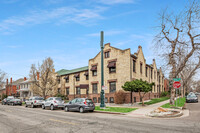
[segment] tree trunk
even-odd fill
[[[172,84],[171,90],[170,103],[172,105],[174,105],[174,102],[175,98],[174,100],[175,96],[175,89]],[[176,74],[175,76],[176,72],[176,68],[175,64],[173,64],[172,75],[173,75],[172,78],[176,78]],[[173,82],[173,79],[172,80]]]

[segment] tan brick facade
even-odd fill
[[[121,50],[113,47],[108,43],[104,47],[104,85],[108,88],[105,91],[105,98],[107,98],[108,102],[112,101],[114,97],[114,92],[110,92],[114,88],[109,85],[112,84],[117,87],[115,91],[121,90],[123,85],[127,81],[131,81],[135,79],[141,79],[145,80],[149,82],[155,82],[155,88],[153,87],[152,93],[146,94],[145,100],[153,98],[158,97],[159,93],[164,92],[164,76],[160,67],[159,71],[156,66],[155,60],[153,60],[152,65],[147,64],[143,54],[142,48],[140,45],[136,54],[132,54],[130,49]],[[67,95],[67,88],[69,88],[69,94],[68,96],[70,100],[76,97],[88,97],[93,99],[98,102],[100,98],[101,84],[101,53],[99,52],[94,58],[89,60],[88,65],[88,69],[83,70],[61,75],[61,81],[58,88],[61,88],[63,94]],[[86,92],[87,88],[81,88],[81,94],[76,95],[76,88],[82,85],[88,85],[88,93]],[[138,93],[133,93],[133,102],[140,101]],[[130,103],[130,93],[127,92],[126,103]],[[80,81],[76,81],[75,74],[79,74]],[[96,91],[93,91],[93,84],[97,85],[97,94]],[[89,80],[86,80],[86,71],[89,75]],[[66,78],[67,76],[70,82],[66,83]],[[132,70],[135,63],[135,71]],[[93,71],[97,72],[93,75]]]

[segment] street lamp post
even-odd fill
[[[104,41],[103,35],[103,31],[101,31],[101,40],[100,44],[101,50],[101,95],[100,93],[101,97],[101,101],[100,108],[105,108],[105,103],[104,99],[105,95],[104,90],[102,88],[104,85],[104,61],[103,54],[104,56],[103,51],[104,48],[103,43],[103,39]]]

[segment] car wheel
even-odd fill
[[[26,107],[28,107],[27,103],[25,106]]]
[[[84,111],[83,107],[80,107],[79,110],[80,113],[83,113]]]
[[[52,104],[50,107],[51,110],[54,110],[54,106]]]
[[[42,105],[42,109],[45,109],[45,107],[46,106]]]
[[[68,112],[69,110],[67,106],[65,108],[65,112]]]
[[[89,112],[94,112],[94,110],[90,110]]]
[[[31,108],[34,108],[33,102],[31,105]]]

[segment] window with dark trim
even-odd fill
[[[67,78],[65,79],[66,83],[69,83],[69,78]]]
[[[110,103],[114,103],[114,97],[110,97]]]
[[[57,92],[60,93],[60,88],[58,88]]]
[[[146,72],[146,78],[148,75],[147,76],[148,71],[148,67],[146,65],[146,69],[145,74]]]
[[[92,74],[93,76],[97,76],[97,70],[93,70],[95,71],[92,71]]]
[[[151,68],[151,80],[153,77],[153,70]]]
[[[93,97],[93,102],[96,103],[97,103],[97,98],[95,97]]]
[[[108,99],[109,98],[105,97],[105,103],[108,103]]]
[[[109,69],[109,73],[115,73],[116,71],[116,61],[111,61],[113,62],[109,62],[107,66]]]
[[[144,64],[140,63],[140,73],[142,73],[142,69],[143,65]]]
[[[110,67],[109,69],[109,73],[116,73],[116,67]]]
[[[86,76],[86,80],[89,80],[89,76],[87,74]]]
[[[76,87],[76,94],[80,94],[80,87]]]
[[[137,61],[133,60],[133,72],[136,72],[136,62]]]
[[[97,94],[98,92],[97,83],[93,83],[95,84],[92,84],[92,90],[93,94]]]
[[[80,81],[80,77],[76,77],[76,81]]]
[[[108,51],[109,52],[105,52],[105,58],[109,58],[110,56],[110,52]]]
[[[101,99],[102,98],[98,97],[98,103],[101,103]]]
[[[66,95],[69,95],[69,88],[66,88]]]
[[[110,87],[110,93],[112,93],[116,91],[116,82],[111,82],[109,83]]]

